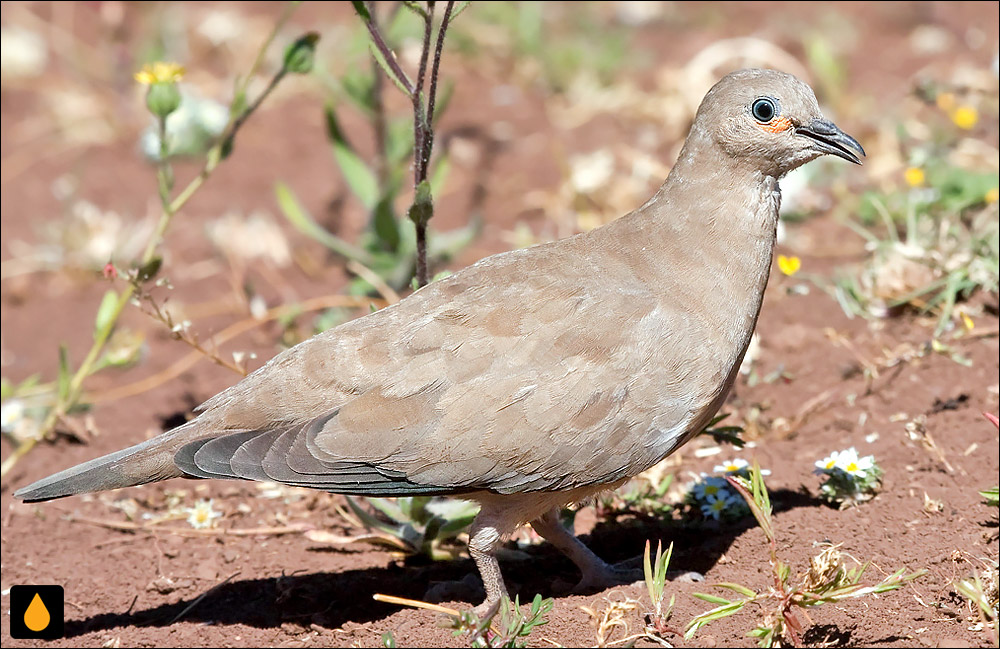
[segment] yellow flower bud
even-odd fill
[[[146,85],[152,85],[158,83],[175,83],[181,80],[185,72],[184,67],[176,63],[159,61],[157,62],[145,64],[141,70],[134,75],[135,80],[141,84]]]

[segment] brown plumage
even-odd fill
[[[15,492],[18,499],[36,501],[184,476],[268,480],[340,493],[379,496],[453,494],[479,501],[483,506],[471,532],[470,551],[484,578],[488,605],[506,593],[494,553],[504,536],[528,521],[582,569],[584,586],[599,586],[615,581],[616,573],[557,523],[556,508],[618,485],[660,461],[702,429],[725,400],[756,324],[770,268],[779,205],[778,177],[825,153],[858,163],[862,146],[823,118],[808,85],[776,71],[746,70],[727,75],[705,96],[675,167],[658,192],[641,208],[602,228],[548,244],[489,257],[382,310],[332,329],[276,356],[262,368],[200,406],[197,419],[148,441],[53,475]]]

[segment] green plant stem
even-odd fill
[[[363,6],[356,2],[355,8],[369,32],[372,43],[386,64],[386,73],[390,75],[412,102],[414,123],[414,185],[415,203],[419,186],[427,179],[434,138],[432,121],[437,89],[437,82],[445,35],[453,12],[454,0],[449,0],[438,32],[432,61],[431,57],[435,0],[426,0],[426,11],[415,4],[407,5],[424,19],[423,45],[415,83],[410,81],[382,35],[370,3]],[[416,279],[419,286],[425,286],[429,280],[427,257],[427,224],[433,214],[432,202],[428,212],[421,212],[426,217],[415,220],[416,238]],[[431,64],[428,94],[425,99],[424,87],[427,77],[429,60]]]
[[[206,155],[206,162],[201,171],[172,201],[169,197],[172,172],[167,161],[166,128],[165,119],[160,119],[158,125],[160,140],[160,160],[158,168],[158,186],[162,207],[158,223],[140,259],[139,268],[145,267],[152,261],[165,233],[173,218],[211,175],[223,158],[223,148],[230,145],[238,130],[288,72],[283,68],[275,74],[269,84],[253,103],[229,123],[221,136]],[[0,466],[0,478],[4,477],[20,458],[27,454],[40,440],[48,436],[62,417],[66,415],[79,400],[85,379],[94,371],[95,365],[101,356],[122,312],[135,293],[135,285],[130,283],[120,294],[110,317],[95,334],[92,346],[70,381],[69,388],[63,398],[59,398],[43,421],[36,436],[22,442]],[[291,3],[262,47],[247,79],[253,74],[262,59],[263,53],[273,40],[279,28],[287,19],[297,3]]]
[[[423,47],[415,90],[412,97],[414,110],[414,187],[415,197],[420,184],[427,180],[428,170],[433,147],[434,136],[433,127],[433,112],[436,98],[438,73],[443,51],[444,40],[454,3],[452,0],[447,3],[442,22],[439,28],[433,57],[426,108],[424,104],[423,89],[431,43],[435,2],[428,0],[427,11],[424,15],[425,25]],[[433,216],[433,201],[428,206],[429,214],[415,223],[416,233],[416,278],[419,286],[425,286],[429,281],[429,275],[427,259],[427,224]]]

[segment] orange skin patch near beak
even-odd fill
[[[766,124],[759,124],[758,127],[765,131],[772,133],[778,133],[783,132],[792,127],[792,123],[788,118],[780,117]]]

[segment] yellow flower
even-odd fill
[[[787,276],[791,276],[798,272],[801,267],[801,260],[795,256],[788,257],[784,255],[778,255],[778,265],[781,272]]]
[[[972,331],[974,328],[974,323],[970,316],[964,312],[960,312],[961,317],[964,325],[967,331]]]
[[[954,124],[961,129],[966,130],[972,129],[978,122],[978,112],[976,108],[968,105],[962,105],[951,112],[950,116]]]
[[[994,187],[986,192],[984,198],[985,202],[989,204],[996,203],[1000,198],[1000,189]]]
[[[917,187],[923,185],[925,181],[925,174],[922,169],[915,167],[908,167],[904,173],[904,178],[907,184],[911,187]]]
[[[160,83],[174,83],[181,80],[185,71],[184,67],[176,63],[158,61],[153,63],[145,64],[142,69],[134,75],[135,80],[141,84],[146,85],[150,85]]]

